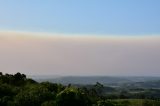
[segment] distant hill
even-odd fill
[[[127,83],[142,82],[155,81],[160,80],[160,77],[139,77],[141,76],[135,77],[127,77],[123,76],[125,77],[108,76],[62,76],[64,77],[56,76],[29,76],[31,77],[37,81],[41,82],[44,81],[54,82],[57,83],[68,84],[72,83],[70,84],[96,84],[94,83],[99,82],[105,85],[106,83],[106,85],[109,84],[116,84],[114,83],[118,84]]]

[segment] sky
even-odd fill
[[[160,8],[159,6],[160,2],[159,0],[99,0],[101,1],[95,0],[0,0],[0,30],[11,30],[41,32],[62,33],[67,34],[65,33],[72,34],[83,34],[112,35],[148,35],[159,34],[160,32],[159,27],[160,29],[160,12],[159,14]]]
[[[159,0],[99,0],[44,0],[11,0],[1,0],[0,3],[0,70],[5,73],[12,73],[21,72],[30,75],[70,75],[91,76],[95,75],[132,76],[160,76],[160,29],[160,13]]]

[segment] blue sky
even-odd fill
[[[160,34],[160,6],[160,0],[0,0],[0,30],[24,31],[43,32],[57,33],[72,34],[85,34],[108,35],[156,35]]]

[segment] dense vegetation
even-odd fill
[[[40,83],[28,78],[26,78],[26,75],[19,73],[13,74],[15,75],[8,74],[4,74],[0,72],[0,106],[160,106],[160,102],[159,99],[160,97],[158,93],[160,89],[154,89],[146,90],[138,88],[133,88],[129,90],[131,91],[127,91],[124,89],[118,89],[110,87],[107,87],[98,82],[94,85],[79,86],[68,84],[67,86],[60,84],[57,83],[43,82]]]

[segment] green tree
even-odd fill
[[[56,106],[56,102],[54,101],[47,101],[41,104],[43,105],[40,106]]]
[[[61,92],[57,95],[56,102],[57,106],[91,106],[91,103],[88,97],[83,93],[76,88],[72,87],[68,87],[70,88],[67,88]]]
[[[48,91],[48,89],[39,85],[35,85],[37,86],[34,86],[24,91],[22,91],[16,95],[15,100],[16,105],[19,106],[40,106],[43,102],[53,100],[55,97],[53,93],[52,95],[52,93]]]

